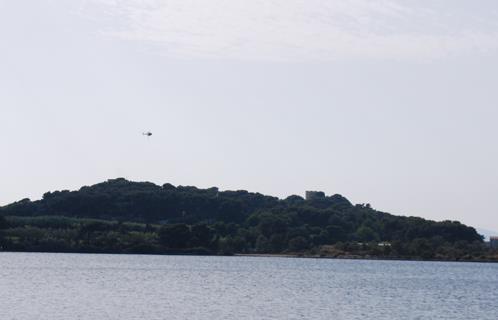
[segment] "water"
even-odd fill
[[[52,320],[67,319],[94,320],[117,319],[123,320],[146,319],[340,319],[498,319],[498,264],[343,260],[237,257],[144,256],[136,255],[96,255],[29,253],[0,253],[0,320]]]

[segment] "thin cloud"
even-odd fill
[[[255,60],[321,61],[355,58],[396,59],[436,59],[454,55],[494,52],[498,49],[498,29],[496,8],[491,5],[491,10],[483,10],[481,3],[471,6],[451,1],[435,1],[425,4],[420,1],[374,0],[202,0],[87,0],[79,8],[80,14],[113,23],[103,23],[102,31],[104,35],[141,43],[154,48],[162,54],[180,57]]]

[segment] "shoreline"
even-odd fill
[[[274,258],[287,258],[310,259],[318,259],[341,260],[357,260],[380,261],[395,261],[418,262],[454,262],[477,263],[498,263],[498,260],[463,260],[437,259],[401,258],[390,257],[360,256],[349,255],[339,256],[313,255],[298,254],[234,254],[233,256],[247,257]]]
[[[308,259],[340,260],[355,260],[378,261],[394,261],[417,262],[438,262],[487,263],[498,263],[498,260],[465,260],[433,259],[405,258],[365,256],[347,255],[337,256],[333,256],[310,254],[284,253],[279,254],[263,253],[245,253],[223,254],[212,254],[180,253],[123,253],[101,252],[84,252],[40,251],[0,251],[0,254],[5,253],[35,253],[42,254],[46,253],[59,254],[72,254],[105,255],[126,255],[149,256],[187,256],[210,257],[244,257],[267,258],[285,258]]]

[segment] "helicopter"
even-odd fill
[[[141,134],[148,137],[152,136],[152,133],[148,131],[149,132],[145,132]]]

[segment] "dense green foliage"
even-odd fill
[[[482,239],[473,228],[452,221],[436,222],[414,217],[401,217],[374,210],[368,205],[354,205],[340,195],[314,197],[311,201],[298,196],[291,196],[283,200],[245,191],[220,191],[216,188],[204,189],[178,186],[131,182],[124,179],[115,179],[75,191],[59,191],[46,193],[42,200],[32,201],[25,199],[0,208],[0,237],[0,245],[4,250],[25,251],[169,253],[204,253],[208,254],[225,253],[281,253],[292,252],[337,255],[359,254],[387,257],[472,259],[486,256],[487,250],[482,244]]]

